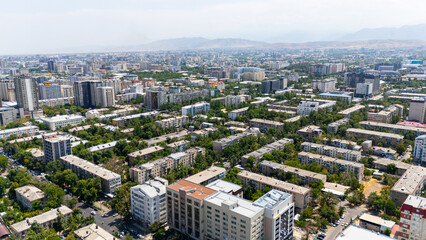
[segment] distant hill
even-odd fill
[[[360,49],[365,48],[376,49],[399,48],[424,47],[426,46],[426,42],[418,40],[409,40],[387,39],[382,40],[371,40],[349,41],[320,41],[316,42],[294,43],[280,43],[270,44],[267,48],[280,49],[304,49],[302,48],[311,49],[329,49],[333,48],[348,49]]]
[[[350,41],[364,40],[381,39],[404,39],[421,40],[426,41],[426,24],[421,24],[419,25],[412,25],[404,26],[396,28],[383,28],[367,29],[363,29],[359,31],[353,33],[347,34],[337,40]]]
[[[193,38],[179,38],[162,40],[156,41],[138,46],[131,47],[131,50],[178,50],[201,49],[219,49],[242,48],[248,48],[262,46],[268,43],[254,41],[243,39],[228,38],[218,39],[212,39],[212,40],[200,37],[195,37]]]

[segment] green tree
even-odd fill
[[[8,160],[6,156],[2,155],[0,155],[0,167],[2,171],[6,170],[8,166]]]
[[[119,187],[116,191],[114,197],[110,202],[111,207],[118,213],[123,216],[125,221],[127,221],[127,222],[131,220],[131,213],[130,192],[130,188],[136,185],[135,183],[131,182],[127,182]]]

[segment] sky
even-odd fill
[[[0,0],[0,54],[26,54],[73,51],[80,48],[131,46],[162,39],[186,37],[225,38],[243,38],[252,40],[272,42],[322,40],[333,40],[346,33],[354,32],[365,28],[398,27],[405,25],[426,24],[426,1],[422,0],[254,0],[90,0]]]

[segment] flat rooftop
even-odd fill
[[[348,108],[339,112],[338,113],[338,114],[342,114],[343,115],[351,113],[359,110],[365,108],[365,106],[363,105],[355,105],[355,106]]]
[[[287,199],[292,198],[292,195],[288,193],[274,189],[265,194],[254,202],[254,204],[263,208],[272,209],[276,206],[281,202]],[[293,201],[294,200],[290,201],[293,202]]]
[[[291,193],[300,194],[304,195],[309,193],[311,190],[308,188],[300,186],[293,184],[269,177],[255,173],[249,171],[243,170],[236,175],[244,178],[253,180],[275,188],[281,189]]]
[[[378,216],[376,216],[369,214],[365,213],[361,215],[359,219],[363,221],[364,221],[376,224],[381,226],[385,226],[389,228],[389,229],[393,229],[392,228],[396,223],[392,221],[388,220],[386,220]]]
[[[377,233],[377,232],[365,229],[361,227],[355,225],[351,225],[345,229],[335,240],[358,240],[362,239],[381,240],[395,240],[395,239],[385,235]]]
[[[140,150],[139,150],[135,152],[128,154],[130,157],[134,157],[135,158],[139,156],[150,154],[163,150],[164,148],[160,146],[152,146],[154,147],[150,147]]]
[[[208,180],[226,172],[226,169],[224,168],[213,166],[212,167],[186,178],[186,180],[197,184],[200,184]]]
[[[205,199],[207,197],[215,193],[216,193],[216,191],[212,189],[203,186],[183,179],[167,187],[177,192],[181,191],[180,190],[188,192],[187,196],[195,198],[199,200]]]
[[[94,223],[74,231],[74,233],[79,239],[90,240],[113,240],[116,238],[98,225]]]
[[[387,158],[377,158],[377,159],[373,161],[375,162],[373,163],[378,164],[386,166],[390,164],[395,164],[396,167],[400,169],[408,169],[413,165],[406,163],[405,163],[401,161],[392,160]]]
[[[260,163],[262,165],[268,166],[274,169],[278,169],[283,171],[293,173],[299,175],[317,179],[321,180],[324,182],[326,182],[327,177],[326,175],[302,169],[289,166],[277,163],[270,161],[265,160]]]
[[[73,155],[68,155],[60,158],[60,159],[78,167],[79,168],[103,179],[110,180],[112,180],[120,177],[120,175],[104,168],[97,165],[93,163]]]
[[[386,137],[398,139],[404,139],[404,136],[392,133],[388,133],[384,132],[374,131],[362,129],[354,128],[348,128],[347,131],[347,133],[351,133],[349,132],[356,133],[362,133],[362,134],[378,136]]]
[[[408,195],[412,194],[418,189],[420,184],[422,184],[426,176],[426,168],[419,166],[411,166],[410,168],[405,171],[405,172],[392,188],[391,190],[397,192],[403,193]]]
[[[421,132],[426,133],[426,129],[422,127],[408,126],[407,125],[393,124],[377,122],[369,121],[361,121],[359,124],[364,127],[365,126],[371,126],[375,127],[393,129],[407,131]]]
[[[240,190],[242,190],[242,188],[240,185],[229,182],[221,179],[217,179],[217,180],[205,186],[216,191],[221,191],[229,193],[232,192],[236,192]]]
[[[224,205],[226,205],[233,206],[228,209],[235,214],[242,216],[249,217],[247,218],[252,218],[261,212],[265,211],[264,210],[263,208],[256,205],[252,202],[248,200],[238,197],[234,195],[219,191],[205,198],[204,201],[215,205],[219,208]]]
[[[43,191],[32,185],[27,185],[15,189],[15,191],[16,193],[21,195],[26,199],[31,202],[38,200],[43,199],[45,195]]]
[[[316,154],[307,152],[299,152],[298,156],[306,156],[310,158],[316,159],[320,159],[326,162],[332,162],[344,165],[348,165],[359,168],[362,167],[364,167],[364,164],[359,163],[340,159],[327,156],[323,155]]]
[[[285,125],[283,123],[275,121],[263,119],[259,119],[255,118],[256,119],[250,119],[249,122],[253,122],[258,123],[272,125],[281,126]]]
[[[176,138],[180,139],[183,138],[189,134],[190,133],[186,130],[181,130],[183,131],[171,133],[156,137],[145,140],[149,146],[151,145],[155,145],[158,143],[166,141],[168,138],[173,139],[171,138]]]
[[[408,205],[413,207],[417,209],[422,209],[426,210],[426,198],[422,198],[424,197],[409,195],[411,196],[408,196],[404,203],[404,205]]]

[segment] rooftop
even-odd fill
[[[37,158],[42,157],[44,157],[44,152],[38,148],[32,148],[25,150],[30,153],[33,157]]]
[[[208,202],[215,205],[219,207],[225,205],[229,206],[229,210],[235,214],[241,215],[246,217],[251,218],[255,216],[260,212],[264,211],[263,207],[258,206],[254,203],[250,201],[236,196],[228,193],[222,192],[219,191],[211,195],[204,199],[205,202]]]
[[[80,115],[58,115],[48,118],[50,117],[45,117],[39,118],[43,121],[50,122],[56,122],[68,120],[80,119],[84,119],[86,118]]]
[[[359,124],[362,126],[371,126],[378,127],[395,129],[400,130],[408,130],[416,132],[422,132],[426,133],[426,129],[422,127],[406,126],[408,125],[393,124],[377,122],[369,121],[361,121]]]
[[[292,198],[292,195],[288,193],[274,189],[272,190],[271,190],[255,201],[254,204],[263,208],[273,209],[276,206],[281,202],[289,198]]]
[[[166,147],[172,148],[177,147],[188,144],[191,142],[187,140],[181,140],[179,141],[174,142],[166,145],[168,146]]]
[[[384,240],[395,240],[395,239],[385,235],[383,235],[374,231],[368,230],[358,226],[355,225],[351,225],[345,229],[342,233],[342,234],[338,236],[335,240],[354,240],[365,239]]]
[[[248,121],[253,122],[267,124],[272,125],[283,126],[284,124],[280,122],[274,121],[264,119],[260,119],[254,118],[256,119],[251,119]]]
[[[49,210],[49,211],[40,214],[17,223],[11,225],[10,227],[14,232],[19,233],[20,233],[29,229],[34,222],[36,222],[42,225],[45,223],[52,221],[56,219],[58,214],[59,213],[65,216],[70,214],[73,213],[71,209],[63,205],[58,208]]]
[[[408,205],[413,207],[417,209],[422,209],[426,210],[426,198],[425,198],[418,196],[417,196],[412,195],[408,196],[404,203],[404,205]]]
[[[187,192],[187,196],[195,198],[199,200],[205,199],[207,197],[215,193],[216,193],[216,191],[212,189],[203,186],[183,179],[167,187],[177,192],[181,190]]]
[[[340,164],[348,165],[359,168],[364,167],[364,165],[360,163],[349,161],[344,160],[327,156],[323,155],[316,154],[307,152],[299,152],[298,156],[306,156],[310,158],[316,159],[320,159],[326,162],[332,162]]]
[[[383,132],[374,131],[362,129],[354,128],[349,128],[348,127],[347,132],[362,133],[368,135],[378,136],[385,137],[393,138],[402,140],[404,137],[404,136],[396,134]]]
[[[383,218],[369,214],[365,213],[360,216],[360,220],[376,224],[381,226],[385,226],[390,229],[392,229],[392,228],[396,223],[392,221],[383,219]]]
[[[15,189],[15,191],[16,193],[21,195],[26,199],[31,202],[38,200],[43,199],[45,195],[43,191],[32,185],[27,185]]]
[[[320,127],[313,125],[309,125],[303,128],[298,130],[298,132],[310,132],[320,129]]]
[[[64,161],[68,162],[73,165],[78,166],[79,168],[84,170],[90,173],[103,179],[107,179],[110,180],[115,179],[120,177],[120,175],[104,168],[97,165],[93,163],[73,155],[69,155],[59,158]]]
[[[295,173],[296,174],[318,179],[323,180],[321,181],[326,182],[327,177],[326,175],[314,172],[285,165],[270,161],[265,160],[260,163],[262,165],[269,166],[274,169],[279,169],[284,171],[285,172]]]
[[[216,191],[221,191],[229,193],[232,192],[236,192],[240,190],[242,190],[242,188],[240,185],[229,182],[221,179],[217,179],[217,180],[205,186]]]
[[[420,184],[422,184],[426,176],[426,168],[419,166],[411,166],[401,177],[395,184],[392,188],[391,190],[397,192],[408,194],[413,194],[418,189]]]
[[[195,174],[191,176],[186,178],[186,180],[197,184],[200,184],[208,180],[221,174],[225,174],[226,170],[226,169],[219,167],[213,166],[201,172]]]
[[[74,231],[74,233],[79,239],[90,240],[112,240],[116,239],[115,237],[102,228],[97,225],[97,224],[94,223]]]
[[[131,188],[131,191],[138,191],[143,193],[151,198],[155,197],[156,196],[164,194],[166,192],[167,182],[155,180],[150,180],[143,183],[144,184],[137,185]]]
[[[355,105],[355,106],[348,108],[339,112],[338,113],[338,114],[342,114],[343,115],[351,113],[359,110],[365,108],[365,106],[363,105]]]
[[[140,150],[137,151],[129,154],[130,157],[135,157],[136,159],[136,157],[149,154],[163,150],[164,148],[160,146],[152,146],[154,147],[150,147]]]

